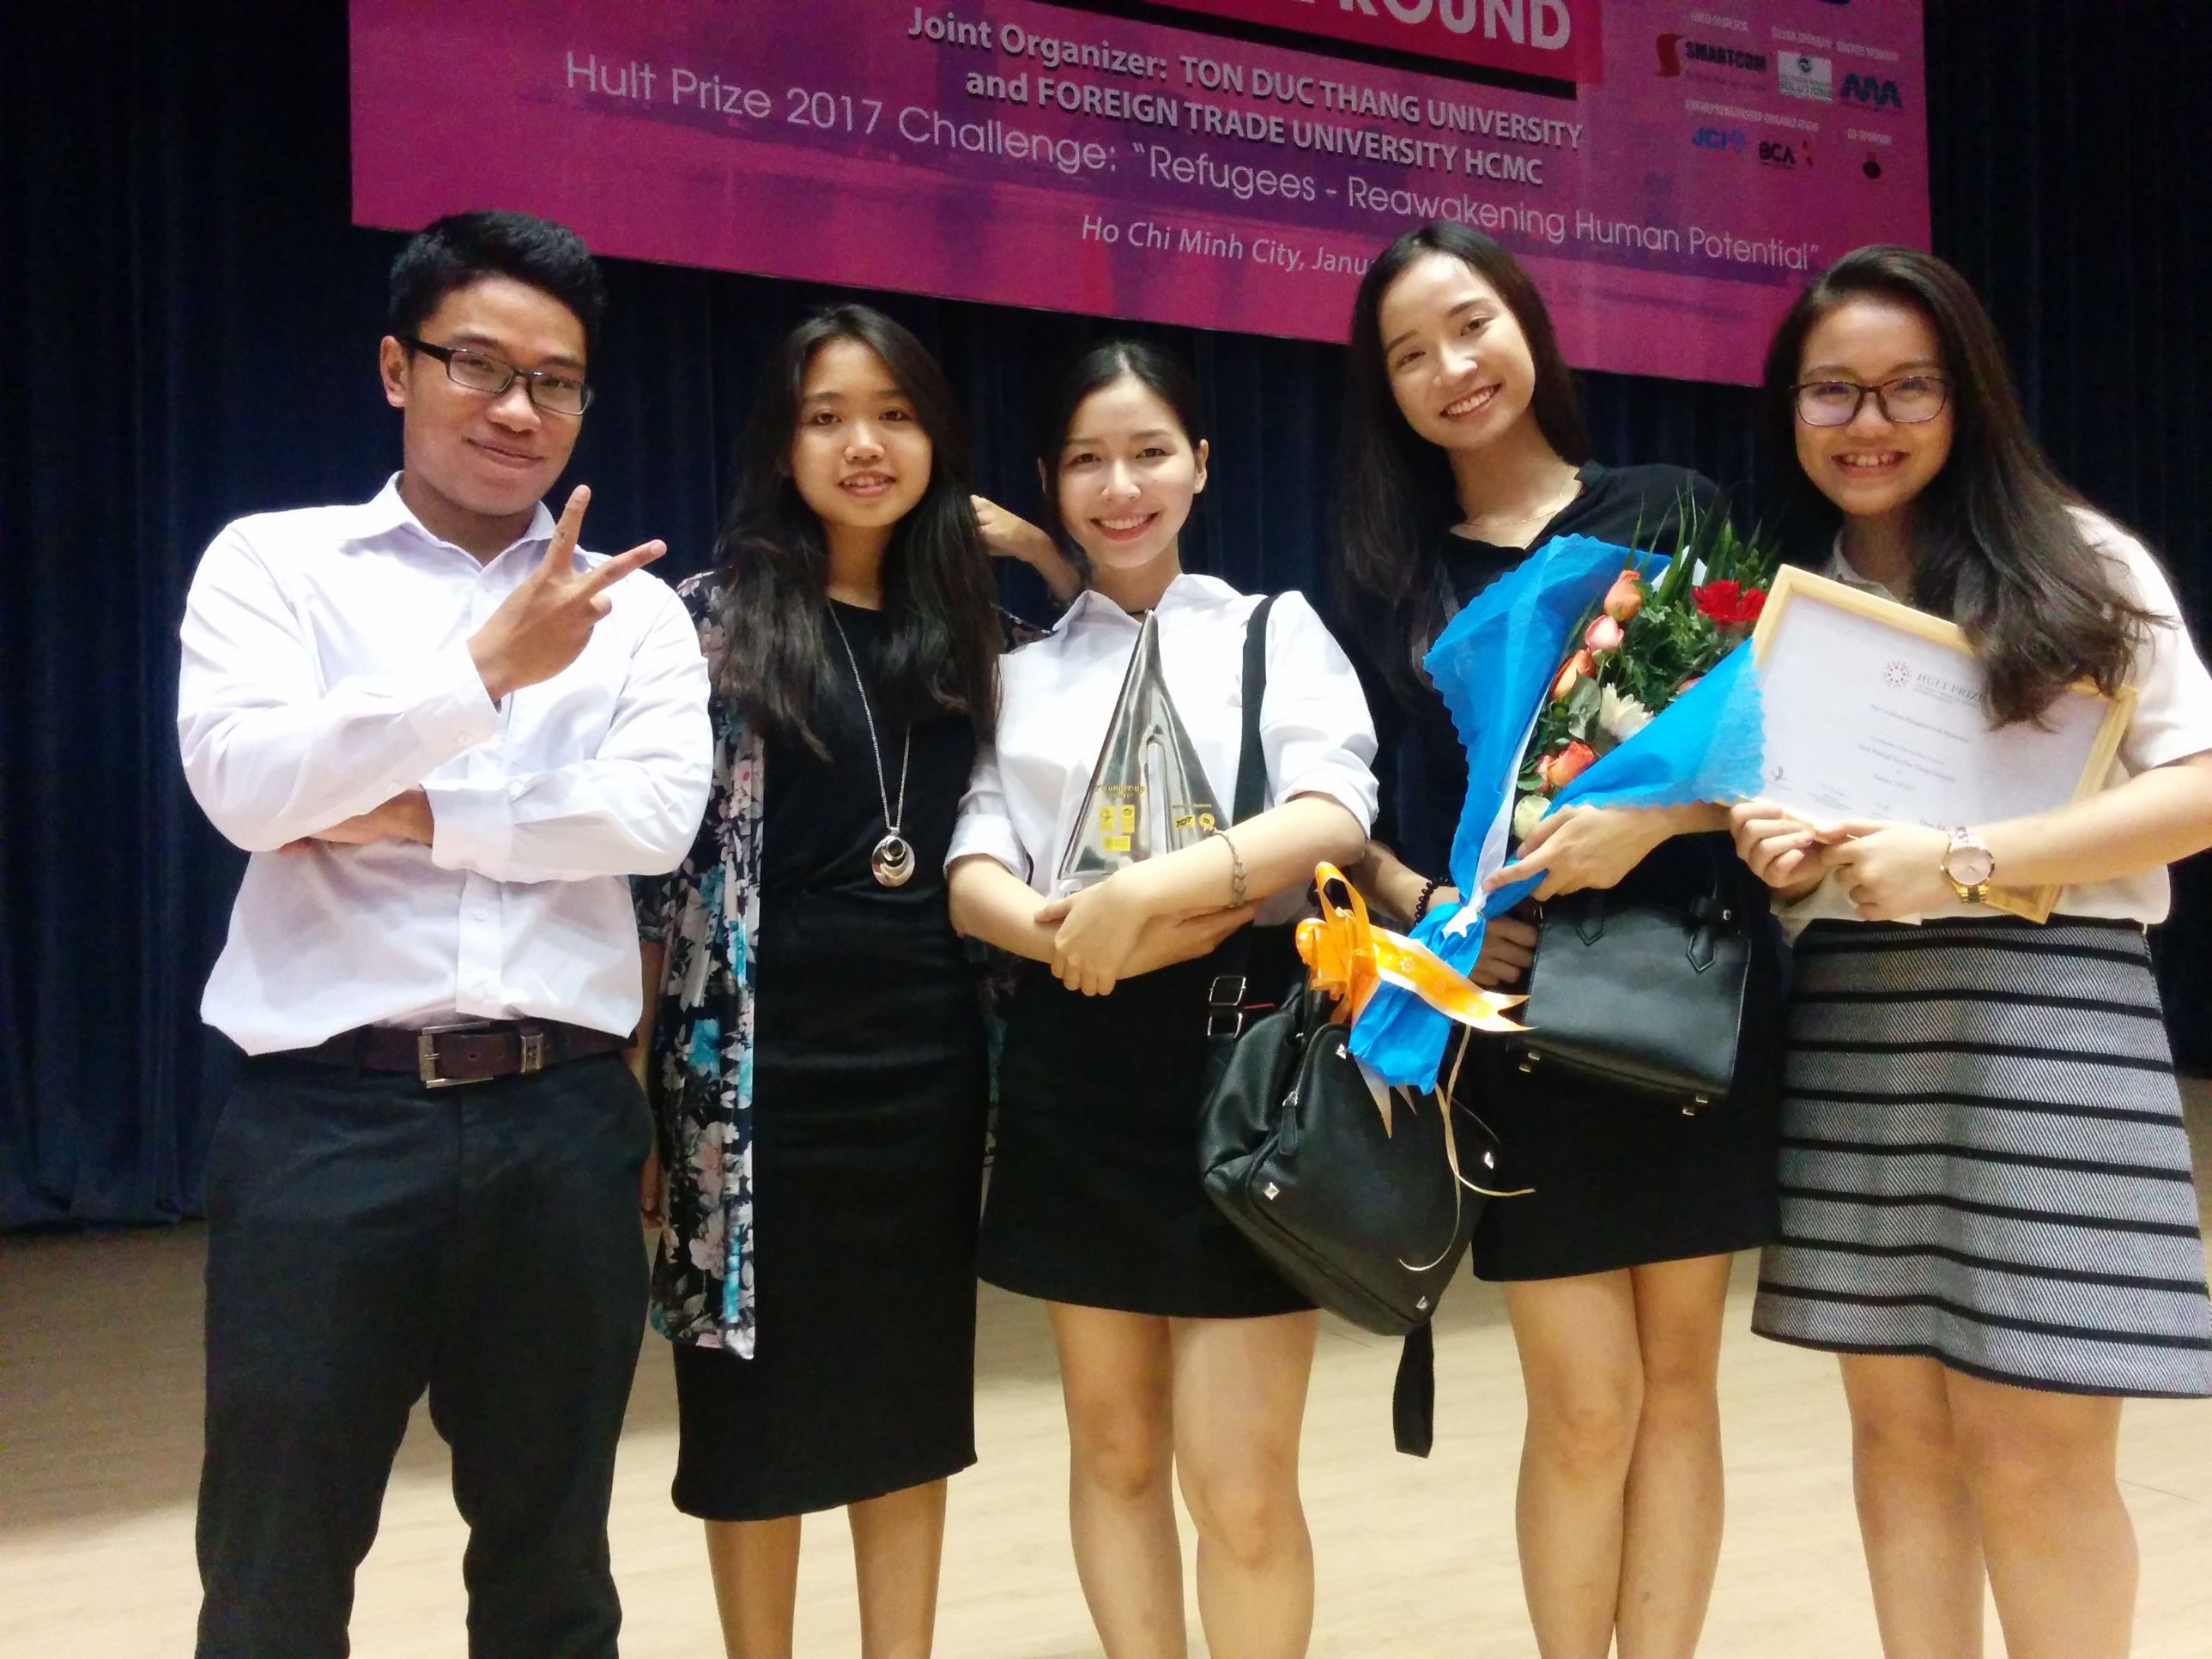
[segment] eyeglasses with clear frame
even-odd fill
[[[1948,400],[1948,383],[1941,374],[1922,374],[1899,377],[1876,385],[1826,379],[1802,382],[1792,387],[1797,416],[1804,424],[1815,427],[1844,427],[1853,422],[1868,396],[1872,395],[1884,420],[1893,423],[1917,424],[1931,420],[1942,410]]]
[[[404,336],[400,342],[409,349],[442,361],[450,380],[471,392],[494,396],[502,395],[519,380],[524,381],[530,401],[543,411],[572,416],[581,415],[592,400],[593,388],[578,375],[561,370],[525,370],[477,348],[444,346]]]

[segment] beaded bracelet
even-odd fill
[[[1248,872],[1238,850],[1226,830],[1217,827],[1210,832],[1227,846],[1232,860],[1231,908],[1241,908],[1247,902],[1247,887]]]
[[[1425,882],[1410,918],[1410,924],[1417,925],[1423,918],[1441,884],[1438,878],[1429,878]]]

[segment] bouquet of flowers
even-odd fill
[[[1677,546],[1671,558],[1638,554],[1570,635],[1574,646],[1555,677],[1522,756],[1512,829],[1516,842],[1529,833],[1557,792],[1603,755],[1641,730],[1747,636],[1760,615],[1777,561],[1756,530],[1747,538],[1736,531],[1720,502],[1701,510],[1684,501]]]

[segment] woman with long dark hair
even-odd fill
[[[1809,287],[1778,330],[1765,368],[1765,434],[1784,457],[1793,553],[1832,577],[1959,623],[1983,665],[1992,722],[2036,720],[2071,682],[2135,687],[2134,711],[2103,793],[2035,817],[1950,830],[1870,822],[1814,827],[1758,802],[1735,810],[1738,845],[1798,927],[1781,1160],[1784,1238],[1766,1254],[1753,1323],[1766,1336],[1838,1352],[1853,1425],[1855,1490],[1884,1646],[1891,1659],[1979,1653],[1985,1582],[2014,1659],[2118,1659],[2128,1651],[2136,1577],[2135,1540],[2114,1473],[2122,1398],[2212,1395],[2212,1320],[2187,1142],[2143,928],[2167,914],[2166,864],[2212,845],[2212,685],[2160,568],[2139,541],[2087,506],[2057,477],[2029,433],[1994,325],[1964,278],[1932,255],[1883,246],[1850,253]],[[2063,888],[2049,922],[2036,927],[1988,908],[1990,886]]]
[[[1374,805],[1372,732],[1352,667],[1303,598],[1285,593],[1256,624],[1261,599],[1181,568],[1180,538],[1212,460],[1188,372],[1148,344],[1115,341],[1076,362],[1048,410],[1039,448],[1048,520],[1085,555],[1091,582],[1052,635],[1006,658],[996,744],[979,764],[951,845],[952,913],[960,929],[1027,959],[1006,1016],[997,1146],[980,1256],[986,1280],[1048,1303],[1071,1433],[1070,1516],[1079,1574],[1106,1650],[1116,1659],[1178,1659],[1187,1650],[1173,1486],[1177,1478],[1199,1533],[1199,1609],[1211,1652],[1223,1659],[1297,1659],[1311,1632],[1314,1565],[1297,1485],[1297,1449],[1318,1316],[1209,1204],[1198,1176],[1198,1113],[1206,1087],[1206,1037],[1224,977],[1271,995],[1297,971],[1287,930],[1317,862],[1357,858]],[[1222,833],[1127,864],[1075,890],[1061,878],[1064,848],[1096,817],[1090,787],[1149,612],[1160,678],[1146,690],[1153,730],[1170,707],[1212,800]],[[1258,815],[1227,822],[1243,747],[1241,659],[1249,628],[1262,627],[1267,678],[1257,720],[1267,787]],[[1258,917],[1243,951],[1229,937]]]
[[[975,754],[994,730],[1000,635],[988,556],[970,501],[963,427],[945,377],[911,333],[877,311],[848,305],[814,316],[789,336],[759,389],[713,573],[684,585],[714,675],[714,792],[694,851],[674,876],[639,885],[648,994],[647,1077],[659,1124],[659,1154],[641,1201],[665,1222],[655,1270],[655,1322],[673,1341],[680,1431],[675,1503],[703,1520],[726,1647],[734,1659],[789,1655],[801,1515],[844,1506],[858,1565],[864,1653],[874,1659],[927,1654],[931,1641],[948,1477],[973,1462],[974,1243],[988,1086],[980,1006],[946,908],[944,859]]]
[[[1772,1042],[1749,1022],[1729,1098],[1692,1115],[1613,1085],[1515,1069],[1497,1048],[1479,1048],[1462,1089],[1501,1140],[1501,1185],[1534,1191],[1487,1206],[1472,1247],[1476,1274],[1504,1283],[1529,1404],[1516,1510],[1522,1581],[1545,1659],[1602,1659],[1613,1644],[1644,1659],[1684,1659],[1695,1650],[1717,1561],[1723,1504],[1716,1367],[1731,1253],[1773,1237]],[[1352,313],[1337,590],[1384,694],[1376,697],[1391,787],[1383,823],[1356,878],[1377,907],[1412,923],[1440,898],[1454,901],[1447,856],[1471,784],[1461,738],[1420,661],[1452,614],[1551,538],[1572,533],[1671,554],[1686,519],[1721,510],[1711,483],[1675,466],[1607,467],[1592,460],[1576,388],[1540,294],[1511,253],[1481,233],[1440,222],[1400,236],[1365,273]],[[1723,836],[1724,811],[1693,805],[1665,809],[1561,807],[1528,838],[1516,874],[1542,873],[1538,901],[1589,888],[1661,893],[1744,876]],[[1528,916],[1490,921],[1474,979],[1510,989],[1529,969],[1539,933]]]

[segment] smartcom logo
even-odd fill
[[[1687,66],[1763,73],[1770,62],[1767,54],[1699,40],[1669,32],[1656,37],[1657,75],[1668,78],[1683,76]]]
[[[1844,101],[1878,108],[1903,109],[1903,100],[1895,80],[1850,73],[1846,75],[1839,95]]]

